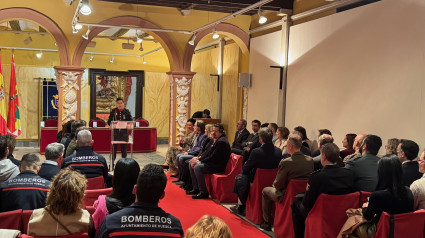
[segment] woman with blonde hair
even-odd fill
[[[185,237],[188,238],[232,238],[232,235],[230,229],[224,221],[217,217],[214,217],[209,215],[205,215],[199,219],[195,224],[186,231],[186,233]]]
[[[84,232],[88,232],[92,225],[91,217],[88,211],[82,208],[82,203],[87,185],[87,180],[84,175],[67,167],[54,177],[50,186],[50,190],[47,195],[46,203],[46,207],[34,210],[28,224],[28,234],[32,236],[61,236]]]

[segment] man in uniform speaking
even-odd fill
[[[130,111],[126,109],[122,98],[118,97],[116,100],[116,103],[117,107],[111,110],[111,112],[107,123],[110,127],[112,121],[132,121],[132,117]],[[113,134],[113,136],[115,141],[123,141],[128,142],[129,138],[128,137],[128,131],[125,129],[114,129]],[[121,149],[121,152],[122,158],[126,158],[127,154],[127,144],[122,144],[120,145]],[[114,161],[116,157],[116,153],[118,146],[118,144],[114,144],[113,147],[113,161]]]
[[[133,236],[142,237],[183,237],[183,231],[179,219],[161,209],[158,205],[159,200],[163,198],[165,194],[164,192],[167,182],[167,178],[161,166],[153,164],[148,164],[142,169],[133,192],[136,194],[136,201],[130,206],[122,209],[107,216],[103,222],[96,237],[99,238],[106,238],[108,237],[121,238]]]

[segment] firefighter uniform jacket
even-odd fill
[[[89,146],[82,146],[76,148],[76,153],[70,156],[66,157],[63,164],[63,168],[68,167],[73,167],[73,168],[86,176],[86,178],[92,178],[96,177],[103,176],[106,182],[108,174],[108,169],[106,161],[103,156],[98,154],[93,151],[93,147]]]
[[[155,204],[137,202],[129,206],[106,217],[101,226],[97,235],[98,238],[104,238],[108,237],[121,238],[148,237],[183,237],[183,231],[179,219],[164,211]]]
[[[1,212],[10,211],[19,209],[28,210],[32,210],[45,207],[45,202],[47,194],[51,182],[39,176],[34,172],[29,170],[25,170],[15,177],[6,181],[2,183],[0,190],[1,190],[0,195]]]

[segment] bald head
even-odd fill
[[[90,131],[88,130],[80,130],[77,136],[77,144],[79,147],[84,146],[91,146],[93,144],[92,135]]]
[[[321,149],[324,145],[329,143],[333,143],[334,140],[332,136],[328,134],[323,134],[319,136],[318,141],[319,149]]]
[[[368,134],[358,134],[355,138],[353,146],[355,150],[355,151],[359,151],[360,148],[363,142],[367,135]]]

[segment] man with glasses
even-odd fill
[[[414,198],[414,210],[425,209],[425,176],[421,176],[423,177],[413,182],[410,186],[410,188],[413,194]],[[425,165],[424,161],[425,157],[425,151],[423,151],[420,157],[420,159],[418,159],[419,168],[419,172],[423,174],[425,173]]]

